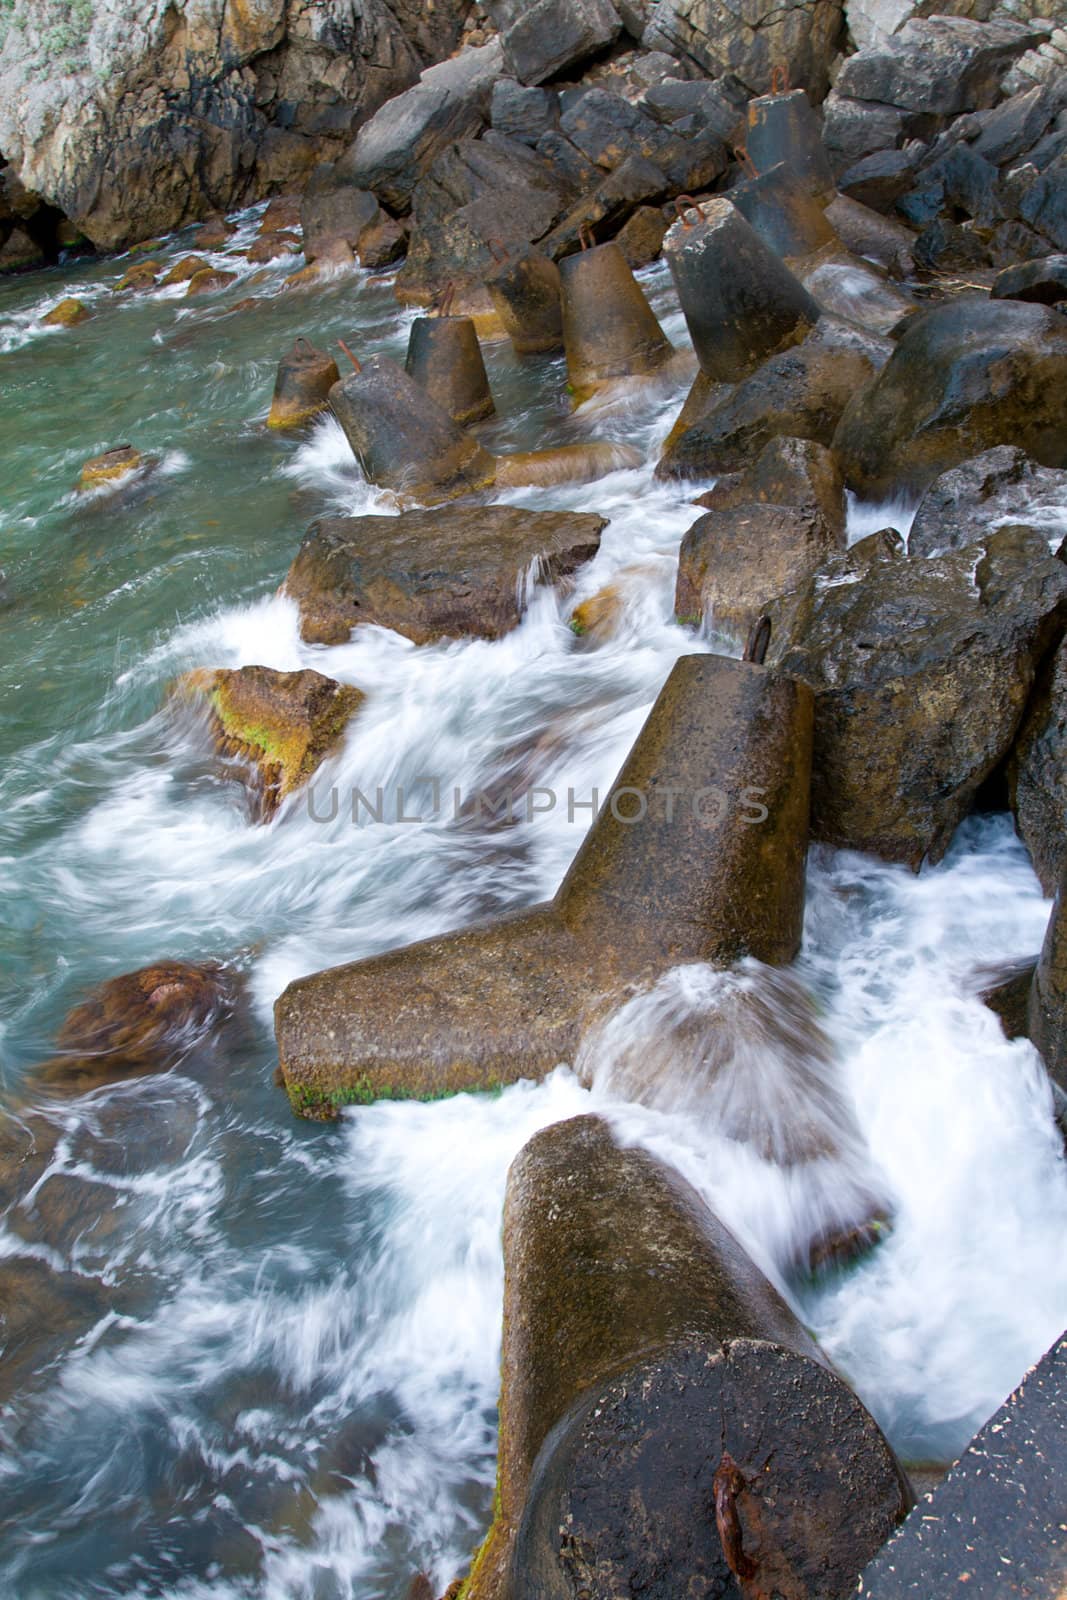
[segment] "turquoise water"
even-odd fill
[[[417,648],[379,628],[329,650],[300,643],[293,605],[275,595],[309,520],[324,511],[395,510],[364,483],[335,424],[280,438],[264,428],[277,360],[295,336],[403,355],[410,315],[398,313],[389,281],[351,272],[308,290],[282,289],[291,261],[256,277],[240,253],[255,233],[249,213],[225,259],[241,279],[218,297],[112,294],[122,263],[81,264],[0,284],[0,558],[10,598],[0,610],[0,1087],[13,1115],[40,1098],[25,1082],[68,1010],[93,983],[161,957],[230,959],[245,975],[248,1003],[243,1035],[162,1078],[145,1078],[51,1110],[56,1146],[27,1167],[20,1200],[0,1222],[0,1310],[34,1288],[38,1334],[0,1398],[0,1592],[17,1600],[174,1595],[202,1600],[399,1600],[418,1569],[444,1588],[483,1533],[491,1506],[501,1283],[499,1216],[508,1162],[537,1127],[597,1103],[688,1172],[773,1275],[787,1258],[806,1196],[740,1154],[698,1115],[618,1105],[603,1084],[585,1090],[567,1070],[493,1100],[367,1108],[332,1129],[296,1122],[274,1080],[271,1003],[293,976],[543,897],[560,881],[585,825],[555,813],[498,834],[439,821],[420,827],[315,822],[298,795],[269,827],[251,827],[240,788],[217,771],[196,728],[167,710],[168,685],[191,665],[314,666],[366,690],[367,701],[324,780],[370,792],[428,775],[469,792],[519,763],[526,781],[604,792],[677,655],[708,644],[672,621],[677,550],[699,488],[656,485],[651,470],[685,384],[653,385],[593,415],[569,415],[560,361],[518,362],[498,343],[485,350],[500,417],[481,434],[494,448],[525,448],[596,435],[636,442],[646,463],[593,485],[511,495],[517,503],[598,510],[611,519],[600,553],[569,596],[538,590],[512,636]],[[850,856],[821,855],[812,862],[803,974],[819,993],[870,1158],[899,1209],[895,1236],[862,1270],[799,1306],[906,1456],[948,1458],[1067,1321],[1067,1187],[1037,1058],[1026,1044],[1008,1045],[967,985],[975,964],[1033,952],[1048,909],[1004,818],[968,825],[945,865],[918,878]],[[155,464],[123,492],[86,499],[73,490],[84,459],[130,441]],[[589,650],[567,628],[570,607],[610,580],[625,597],[618,636]],[[75,291],[90,301],[93,319],[75,330],[40,331],[40,312]],[[664,271],[644,279],[672,339],[686,340]]]

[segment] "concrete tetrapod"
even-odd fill
[[[560,265],[563,337],[570,384],[577,404],[590,396],[599,386],[622,378],[646,376],[660,369],[675,354],[617,243],[609,242],[565,257]]]
[[[277,430],[299,426],[328,408],[330,392],[341,376],[332,357],[314,348],[306,338],[298,337],[288,355],[284,356],[279,364],[274,392],[266,425]]]
[[[759,173],[764,173],[782,162],[801,179],[810,194],[825,202],[833,198],[835,191],[834,177],[822,140],[818,121],[803,88],[786,92],[757,96],[748,102],[746,143],[749,156]]]
[[[489,453],[444,410],[422,385],[388,357],[375,355],[330,390],[329,402],[368,481],[425,505],[434,505],[494,487],[507,488],[592,480],[610,470],[637,465],[641,457],[633,448],[594,441],[498,458]]]
[[[560,272],[557,264],[541,251],[531,247],[501,263],[487,280],[487,287],[495,309],[516,353],[522,355],[561,350],[563,345]]]
[[[745,180],[729,191],[728,199],[748,221],[762,240],[776,255],[793,260],[806,257],[830,244],[841,244],[822,206],[792,167],[781,162],[756,176]]]
[[[483,419],[493,414],[495,407],[474,322],[468,317],[443,315],[417,318],[411,326],[405,370],[456,423],[465,424]]]
[[[820,306],[727,198],[717,198],[704,203],[695,214],[686,212],[669,230],[663,246],[703,375],[714,382],[738,382],[771,356],[803,339],[819,319]]]
[[[619,1148],[602,1118],[586,1115],[543,1129],[520,1152],[509,1173],[504,1213],[505,1288],[496,1517],[463,1591],[464,1600],[596,1600],[628,1594],[654,1600],[735,1595],[827,1600],[853,1593],[856,1577],[907,1512],[912,1498],[902,1471],[872,1417],[827,1363],[790,1310],[735,1238],[680,1175],[643,1150]]]
[[[294,1109],[310,1117],[330,1117],[343,1105],[388,1097],[430,1098],[543,1075],[574,1055],[584,1027],[626,989],[684,960],[726,965],[747,954],[773,965],[791,961],[800,942],[811,769],[812,701],[808,688],[752,663],[696,654],[678,660],[553,902],[298,980],[279,997],[274,1016],[282,1075]]]

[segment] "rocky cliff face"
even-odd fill
[[[22,184],[67,214],[98,247],[111,248],[254,198],[302,178],[314,162],[350,140],[354,128],[366,115],[416,79],[423,66],[450,54],[458,41],[470,0],[0,0],[0,151]]]

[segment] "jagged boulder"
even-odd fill
[[[1062,1091],[1067,1091],[1067,913],[1063,878],[1058,883],[1054,905],[1030,990],[1027,1021],[1029,1037],[1039,1051],[1055,1086]]]
[[[907,545],[911,555],[932,555],[978,542],[998,523],[1043,523],[1046,507],[1067,507],[1067,471],[1038,467],[1020,450],[1006,444],[975,457],[940,475],[926,490],[916,510]]]
[[[496,263],[489,241],[498,249],[527,245],[545,236],[576,198],[576,192],[543,158],[526,146],[491,131],[482,140],[459,140],[440,155],[415,187],[412,204],[413,220],[407,259],[397,278],[397,294],[402,300],[428,304],[451,282],[459,288],[480,287]]]
[[[458,636],[498,637],[520,621],[519,584],[533,561],[538,561],[547,582],[568,574],[595,555],[606,520],[590,513],[529,511],[514,507],[447,507],[431,511],[409,511],[398,517],[324,518],[312,524],[286,577],[285,588],[300,607],[302,638],[311,643],[338,643],[347,640],[353,627],[370,622],[393,628],[417,643]]]
[[[387,101],[361,128],[351,148],[338,160],[338,173],[355,188],[370,190],[393,211],[408,211],[415,185],[440,153],[456,140],[475,136],[486,126],[494,84],[504,68],[501,42],[497,39],[424,70],[415,86]]]
[[[1057,254],[1010,266],[1000,273],[994,282],[991,291],[992,297],[1013,299],[1049,305],[1067,300],[1067,254]]]
[[[1067,567],[1049,554],[1046,540],[1034,530],[1009,527],[985,535],[980,545],[923,560],[896,555],[885,542],[853,547],[771,608],[772,632],[768,663],[810,684],[815,694],[815,749],[812,803],[813,835],[839,846],[864,850],[918,867],[924,858],[939,860],[983,781],[1011,751],[1040,663],[1067,621]]]
[[[668,438],[656,475],[666,478],[702,478],[742,469],[775,437],[810,440],[829,446],[844,412],[857,390],[866,387],[889,357],[892,346],[885,340],[825,315],[803,342],[769,359],[724,395],[712,386],[706,408],[689,411],[685,428]]]
[[[828,87],[830,66],[842,43],[843,10],[836,0],[804,0],[789,8],[741,10],[723,0],[655,0],[643,38],[644,46],[674,55],[712,77],[731,72],[754,94],[769,90],[774,66],[787,62],[794,84],[806,88],[815,100],[822,100]]]
[[[177,686],[177,694],[184,700],[206,706],[214,740],[220,753],[237,761],[249,786],[255,820],[269,822],[285,799],[309,780],[325,758],[338,749],[348,724],[364,699],[362,691],[309,669],[284,673],[257,665],[236,669],[198,669],[185,675]]]
[[[1043,32],[1008,19],[980,23],[964,16],[910,17],[891,38],[870,44],[845,60],[834,86],[838,95],[893,106],[914,114],[949,116],[994,105],[1000,94],[1000,80],[1011,63],[1046,36]]]
[[[357,252],[363,232],[381,219],[382,214],[376,196],[367,188],[361,188],[345,178],[338,163],[324,163],[315,169],[305,191],[301,207],[301,226],[303,237],[303,253],[308,264],[327,255],[339,240],[353,252]]]
[[[963,298],[938,306],[912,319],[882,372],[849,402],[833,440],[848,486],[867,499],[920,493],[938,474],[998,444],[1016,445],[1043,466],[1067,467],[1067,322],[1050,308],[1019,302]]]
[[[878,151],[896,149],[902,140],[905,126],[905,113],[900,108],[852,98],[835,91],[830,93],[823,105],[822,139],[833,171],[838,176],[864,157]]]
[[[526,4],[496,7],[507,14],[501,17],[504,57],[509,71],[524,85],[537,85],[569,68],[576,67],[614,42],[623,29],[622,19],[610,0],[534,0]]]
[[[606,90],[594,86],[561,115],[560,131],[594,165],[609,173],[636,155],[658,168],[663,173],[664,187],[672,192],[697,192],[709,187],[727,170],[727,155],[723,141],[712,131],[700,128],[681,133],[656,120],[636,104]]]

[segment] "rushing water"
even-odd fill
[[[367,702],[315,790],[476,792],[502,777],[585,797],[608,785],[676,657],[708,645],[672,621],[675,560],[697,490],[655,484],[650,469],[682,391],[656,387],[590,415],[568,416],[559,361],[520,364],[498,343],[486,347],[500,418],[483,431],[493,445],[522,448],[594,435],[636,441],[648,463],[588,486],[511,495],[516,503],[599,510],[612,522],[570,598],[534,589],[523,624],[504,640],[419,647],[376,628],[337,648],[304,646],[278,585],[312,514],[393,508],[363,483],[335,424],[282,440],[263,429],[277,359],[296,334],[401,354],[410,317],[398,314],[388,283],[353,271],[309,292],[280,288],[290,262],[255,276],[237,252],[255,230],[252,213],[227,258],[242,280],[217,298],[184,302],[181,290],[114,298],[115,263],[76,266],[0,285],[0,426],[4,440],[0,686],[0,1071],[7,1104],[24,1107],[23,1079],[87,986],[158,957],[227,957],[246,972],[252,1004],[248,1035],[225,1055],[63,1105],[51,1161],[0,1228],[7,1266],[44,1261],[61,1272],[69,1313],[0,1414],[0,1593],[18,1600],[175,1595],[194,1600],[398,1600],[419,1568],[444,1587],[485,1531],[491,1501],[502,1267],[498,1226],[508,1163],[537,1128],[593,1106],[686,1172],[779,1283],[803,1233],[854,1185],[883,1196],[895,1218],[890,1238],[858,1268],[816,1288],[787,1286],[802,1314],[909,1460],[948,1460],[1067,1321],[1067,1184],[1043,1069],[1026,1042],[1008,1043],[975,994],[975,969],[1036,951],[1049,909],[1004,816],[968,821],[944,863],[917,876],[851,854],[814,852],[797,985],[815,1000],[819,1044],[808,1079],[766,1064],[757,1140],[726,1136],[752,1055],[736,1054],[716,1099],[679,1045],[687,1092],[670,1093],[670,1039],[686,1040],[735,988],[764,978],[680,968],[589,1040],[576,1067],[488,1099],[375,1105],[328,1129],[295,1121],[273,1079],[271,1003],[291,977],[541,898],[559,882],[589,820],[560,806],[502,831],[450,817],[360,825],[294,797],[269,827],[251,827],[239,788],[219,776],[190,724],[166,708],[167,684],[191,665],[313,666],[367,691]],[[134,488],[86,501],[72,492],[83,459],[129,439],[157,462]],[[839,1137],[835,1157],[780,1165],[797,1095],[814,1096]],[[625,599],[618,636],[594,649],[566,626],[571,605],[612,581]],[[39,313],[75,291],[92,302],[93,319],[74,332],[40,330]],[[668,1086],[635,1102],[624,1064],[655,1044]],[[672,338],[685,340],[664,272],[645,278]],[[858,509],[853,532],[888,520]]]

